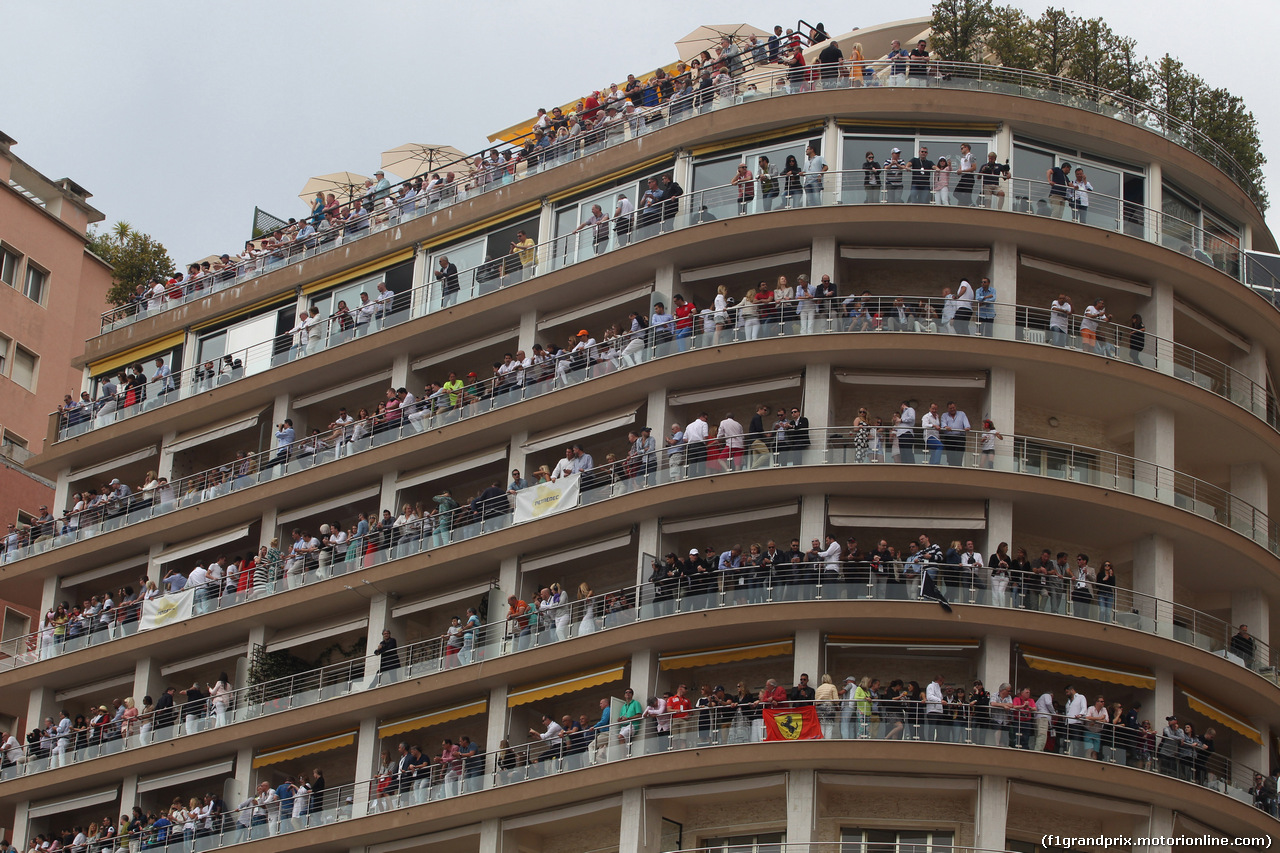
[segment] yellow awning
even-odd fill
[[[1260,731],[1243,720],[1240,715],[1231,713],[1191,692],[1180,687],[1182,693],[1186,698],[1190,709],[1205,716],[1234,731],[1244,736],[1256,744],[1263,745]]]
[[[524,687],[509,693],[507,699],[508,708],[524,705],[554,696],[601,685],[622,679],[624,674],[624,664],[613,667],[594,671],[550,682],[545,682]]]
[[[669,655],[664,654],[659,656],[659,670],[686,669],[731,662],[778,656],[792,655],[794,648],[794,640],[788,639],[745,646],[712,648]]]
[[[1020,650],[1028,665],[1035,669],[1062,674],[1072,677],[1101,681],[1144,689],[1155,689],[1156,681],[1153,673],[1146,669],[1124,667],[1113,663],[1078,658],[1038,649],[1023,647]]]
[[[780,143],[784,142],[787,136],[813,130],[819,130],[824,127],[824,123],[820,121],[803,123],[719,142],[709,144],[691,149],[690,154],[694,157],[699,157],[718,152],[753,144],[759,142],[776,141]],[[755,164],[748,164],[754,169]]]
[[[282,763],[297,758],[321,752],[337,749],[354,744],[358,730],[354,729],[302,743],[286,745],[260,754],[253,759],[252,767],[257,768]]]
[[[487,709],[487,699],[477,701],[390,722],[378,728],[378,738],[390,737],[444,723],[485,713]]]
[[[157,340],[149,341],[113,357],[90,363],[89,367],[91,375],[97,376],[107,371],[111,371],[140,361],[147,369],[154,358],[183,343],[185,339],[185,332],[178,331]]]
[[[876,648],[890,647],[917,648],[925,650],[950,649],[964,650],[978,648],[980,644],[979,640],[969,639],[921,638],[884,637],[845,635],[827,635],[826,640],[829,645]]]

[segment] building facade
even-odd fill
[[[0,800],[18,841],[211,796],[221,814],[191,819],[191,846],[367,851],[666,851],[691,848],[1040,849],[1044,835],[1132,838],[1124,849],[1168,849],[1138,838],[1209,835],[1247,850],[1276,826],[1257,778],[1273,765],[1280,696],[1269,621],[1280,569],[1280,538],[1267,507],[1278,473],[1271,351],[1280,325],[1274,291],[1247,253],[1276,251],[1275,241],[1225,155],[1141,105],[1064,80],[977,67],[876,63],[864,78],[756,66],[711,94],[660,101],[596,132],[406,200],[245,263],[166,304],[107,318],[78,363],[99,406],[87,421],[52,417],[35,471],[57,481],[56,509],[104,487],[114,497],[53,534],[4,554],[4,593],[84,609],[5,645],[0,708],[20,740],[0,774]],[[811,704],[801,680],[817,688],[819,740],[766,738],[772,712]],[[927,28],[915,20],[856,32],[866,55]],[[123,368],[152,378],[158,361],[172,376],[141,391],[103,390]],[[957,162],[953,175],[899,173],[895,159]],[[707,708],[631,714],[670,692]],[[856,693],[864,678],[912,688],[907,698]],[[1063,160],[1084,169],[1081,189],[1053,183]],[[1024,711],[1000,699],[1004,685],[1041,706]],[[1175,716],[1197,740],[1163,739]],[[133,604],[149,581],[174,593]],[[588,729],[556,737],[565,717]]]
[[[7,286],[0,288],[0,476],[0,515],[9,531],[24,527],[40,515],[40,506],[52,504],[54,493],[51,481],[26,470],[27,460],[42,450],[48,412],[63,402],[64,393],[80,391],[82,370],[70,366],[70,356],[82,351],[82,341],[98,332],[100,313],[107,307],[105,296],[111,285],[111,267],[85,249],[87,228],[104,217],[87,202],[91,195],[70,179],[50,180],[13,153],[14,140],[0,132],[0,282]],[[4,639],[26,633],[35,627],[34,597],[25,604],[5,604]]]

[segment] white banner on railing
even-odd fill
[[[172,593],[143,602],[139,627],[139,631],[157,628],[193,617],[194,589],[187,589],[176,593]]]
[[[534,519],[576,506],[579,495],[580,475],[575,474],[549,483],[538,484],[516,492],[516,503],[513,520],[518,523]]]

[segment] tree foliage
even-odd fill
[[[168,277],[175,271],[175,265],[164,246],[149,235],[135,230],[126,222],[118,221],[106,232],[93,231],[89,234],[88,249],[111,264],[113,268],[113,283],[107,295],[108,301],[115,305],[123,304],[131,299],[137,285],[144,284],[154,276]]]
[[[995,6],[991,0],[938,0],[933,9],[932,46],[944,61],[985,62],[1075,79],[1157,107],[1171,117],[1167,131],[1183,134],[1194,147],[1194,135],[1183,126],[1199,131],[1231,155],[1244,171],[1253,198],[1264,211],[1268,203],[1264,182],[1265,157],[1261,153],[1257,121],[1240,98],[1223,89],[1210,88],[1203,78],[1191,72],[1179,61],[1167,54],[1154,62],[1138,55],[1136,40],[1116,34],[1102,18],[1076,18],[1063,9],[1051,7],[1034,19],[1013,5]]]

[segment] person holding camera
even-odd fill
[[[987,153],[987,162],[977,170],[982,179],[982,197],[984,205],[998,210],[1003,207],[1005,194],[1000,182],[1011,180],[1010,167],[1007,160],[1002,164],[997,162],[997,153],[993,151]],[[991,199],[1000,199],[993,203]]]

